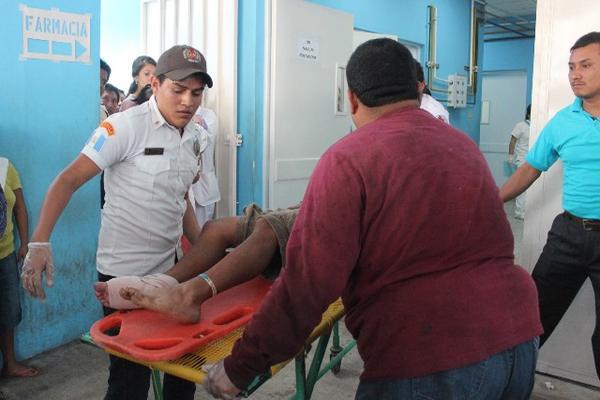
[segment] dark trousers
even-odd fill
[[[110,355],[110,360],[108,384],[108,389],[104,400],[146,400],[148,395],[150,380],[150,369],[146,367],[115,356]],[[164,374],[163,389],[163,396],[165,400],[193,400],[196,388],[195,383],[168,374]],[[104,282],[114,277],[98,273],[99,281]],[[115,311],[114,309],[103,307],[104,315],[108,315]]]
[[[560,214],[555,219],[549,232],[547,241],[532,274],[538,290],[540,312],[544,333],[540,338],[540,347],[548,339],[565,313],[586,279],[590,279],[594,292],[595,299],[596,325],[591,341],[597,374],[600,378],[600,230],[586,230],[581,222],[576,222],[564,214]]]

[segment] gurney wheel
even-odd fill
[[[341,370],[341,361],[336,364],[334,364],[331,368],[332,373],[335,375],[339,374],[339,373]],[[339,352],[340,351],[331,350],[330,355],[330,360],[334,358]]]

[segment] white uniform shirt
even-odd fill
[[[529,140],[530,126],[527,121],[521,121],[516,124],[511,133],[511,135],[517,139],[514,150],[514,162],[517,163],[523,161],[528,151],[529,147]]]
[[[441,103],[431,96],[423,92],[421,100],[420,108],[425,110],[437,118],[442,120],[450,125],[449,114],[445,107]]]
[[[193,119],[196,122],[206,131],[208,140],[206,149],[202,154],[201,160],[202,170],[200,174],[199,179],[192,187],[193,196],[196,203],[200,206],[207,206],[220,200],[220,195],[214,162],[215,148],[218,131],[218,123],[216,114],[211,110],[203,107],[199,107]]]
[[[186,207],[185,195],[199,169],[199,158],[207,143],[206,134],[192,121],[186,125],[181,136],[178,129],[168,124],[159,111],[155,98],[151,97],[148,102],[111,116],[97,129],[81,152],[90,158],[100,169],[105,170],[106,203],[103,207],[97,254],[97,268],[100,273],[113,276],[132,275],[143,275],[165,271],[173,265],[177,248],[182,234],[182,220]]]

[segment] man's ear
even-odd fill
[[[156,95],[157,91],[161,84],[158,78],[159,77],[153,76],[151,78],[151,86],[153,94]]]
[[[356,113],[358,109],[359,103],[359,102],[358,98],[356,94],[350,90],[348,90],[348,97],[350,106],[350,110],[352,115]]]

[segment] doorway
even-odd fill
[[[499,71],[497,72],[484,72],[482,80],[482,116],[480,126],[480,149],[484,155],[497,185],[501,186],[507,179],[504,163],[507,158],[510,134],[516,123],[524,120],[527,100],[527,71]]]

